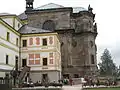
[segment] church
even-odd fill
[[[11,70],[16,64],[17,63],[18,64],[18,68],[19,70],[25,66],[29,66],[30,68],[30,75],[31,79],[35,81],[47,78],[51,81],[53,80],[57,81],[62,78],[77,78],[82,77],[86,75],[95,75],[95,74],[97,70],[97,61],[96,57],[97,47],[95,43],[95,41],[97,34],[97,26],[95,22],[95,14],[93,14],[92,9],[89,4],[88,9],[86,9],[82,7],[64,7],[64,6],[52,3],[47,4],[39,7],[38,8],[34,8],[34,0],[26,0],[26,11],[21,14],[17,16],[13,14],[2,13],[0,16],[0,58],[0,65],[1,65],[6,68],[1,68],[0,71],[0,75],[2,75]]]

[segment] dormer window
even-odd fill
[[[20,28],[20,23],[18,23],[18,28]]]
[[[44,22],[42,28],[43,29],[53,31],[55,30],[55,25],[54,21],[50,20],[48,20]]]

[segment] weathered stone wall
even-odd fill
[[[75,32],[77,33],[81,32],[92,31],[93,29],[93,19],[90,17],[86,15],[82,15],[82,16],[76,18]]]
[[[70,12],[66,11],[67,12],[62,11],[64,12],[48,12],[42,13],[44,12],[39,12],[36,14],[32,14],[28,15],[28,25],[33,27],[42,28],[43,25],[45,21],[50,20],[54,21],[56,27],[55,28],[56,30],[61,29],[66,29],[70,28]]]
[[[96,53],[95,40],[96,36],[94,30],[94,24],[93,26],[94,21],[93,17],[86,11],[87,13],[82,14],[80,13],[79,12],[77,16],[72,16],[71,11],[60,11],[54,12],[49,11],[45,12],[40,12],[32,14],[28,14],[28,25],[31,26],[39,28],[41,28],[45,21],[50,20],[54,21],[55,25],[55,31],[59,33],[61,45],[61,52],[62,68],[63,74],[70,74],[70,76],[74,76],[74,74],[77,74],[82,75],[84,71],[85,72],[93,70],[94,71],[96,67],[97,62],[96,57]],[[94,55],[94,59],[95,63],[93,64],[91,64],[91,54]],[[91,45],[90,42],[92,41],[93,46],[91,48],[90,45]]]
[[[61,55],[62,65],[65,69],[66,66],[66,69],[68,65],[71,65],[72,57],[72,42],[71,44],[72,40],[72,32],[64,32],[66,33],[61,33],[59,34],[60,38],[61,46]]]

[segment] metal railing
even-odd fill
[[[6,78],[0,77],[0,90],[12,90],[12,79],[7,78],[5,77]]]

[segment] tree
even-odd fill
[[[116,76],[117,74],[117,68],[115,64],[114,64],[110,53],[108,49],[105,49],[101,57],[101,60],[102,62],[98,64],[100,69],[100,75],[107,76]]]
[[[120,77],[120,66],[119,64],[118,71],[118,77]]]

